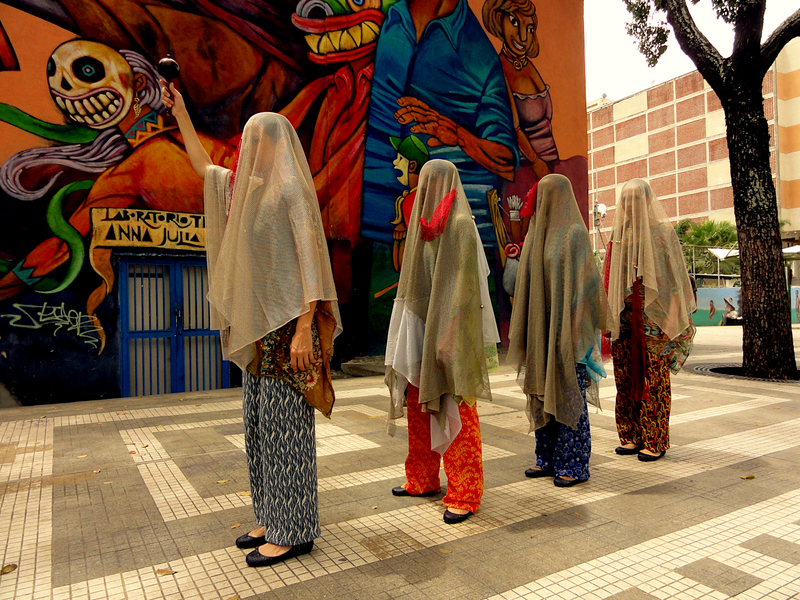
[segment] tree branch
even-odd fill
[[[697,27],[689,11],[685,0],[663,0],[663,8],[667,14],[667,19],[682,50],[694,63],[700,73],[719,96],[723,97],[724,79],[724,59],[701,31]]]
[[[766,0],[745,0],[738,9],[735,18],[734,32],[735,32],[732,58],[735,64],[741,57],[746,59],[752,56],[760,59],[760,41],[763,29]]]
[[[800,8],[775,30],[764,43],[761,47],[761,53],[767,69],[773,64],[783,47],[793,38],[800,36]]]

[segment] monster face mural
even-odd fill
[[[105,129],[119,124],[134,104],[134,71],[122,55],[104,44],[83,40],[75,40],[61,45],[53,53],[47,65],[47,75],[52,97],[61,110],[74,122],[87,125],[94,129]]]
[[[381,10],[381,0],[348,0],[346,7],[338,2],[319,0],[303,0],[298,5],[292,21],[297,28],[307,33],[305,39],[310,49],[308,56],[310,60],[318,64],[352,61],[369,55],[374,52],[384,15]]]

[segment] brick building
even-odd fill
[[[719,99],[698,72],[694,71],[615,102],[602,99],[589,103],[587,110],[587,124],[589,136],[589,176],[590,202],[607,205],[609,213],[600,220],[600,230],[607,241],[613,220],[614,208],[621,185],[633,178],[644,178],[650,182],[670,218],[677,220],[685,218],[735,222],[724,116]],[[764,106],[770,132],[771,164],[781,218],[790,221],[789,229],[800,230],[800,39],[795,39],[785,47],[763,81]],[[597,234],[593,228],[593,239],[597,248]]]

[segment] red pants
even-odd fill
[[[443,500],[445,507],[469,510],[474,513],[479,507],[484,487],[480,428],[476,404],[470,407],[465,403],[460,403],[459,410],[462,426],[461,430],[443,456],[444,467],[448,482],[447,493]],[[439,454],[431,449],[430,414],[422,411],[419,402],[419,388],[409,385],[407,391],[407,409],[409,452],[405,464],[407,482],[404,486],[410,494],[419,494],[440,489],[439,471],[442,458]]]
[[[634,398],[632,393],[631,360],[631,339],[613,340],[612,349],[615,382],[617,390],[615,413],[619,439],[622,444],[631,443],[642,446],[649,451],[657,453],[669,449],[669,421],[671,400],[669,360],[650,351],[646,352],[645,378],[641,398]]]

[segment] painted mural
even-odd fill
[[[725,326],[742,324],[741,289],[736,287],[733,288],[698,288],[697,293],[697,310],[693,318],[695,325],[700,326]],[[794,286],[789,289],[792,308],[791,315],[791,323],[800,323],[800,287]]]
[[[281,111],[297,129],[307,154],[323,215],[346,332],[337,348],[340,359],[382,352],[420,168],[430,158],[444,158],[458,165],[494,275],[492,282],[501,324],[507,323],[511,301],[502,286],[503,269],[512,266],[527,225],[524,203],[529,190],[545,173],[568,175],[585,212],[587,188],[582,0],[447,0],[437,3],[414,0],[326,0],[227,2],[220,0],[119,0],[13,0],[0,6],[0,383],[24,404],[117,396],[121,389],[120,312],[127,300],[118,295],[120,258],[203,257],[202,182],[194,175],[177,128],[160,102],[156,64],[167,55],[182,65],[178,81],[203,142],[215,164],[231,166],[244,122],[257,111]],[[69,389],[68,397],[58,397],[56,389]]]

